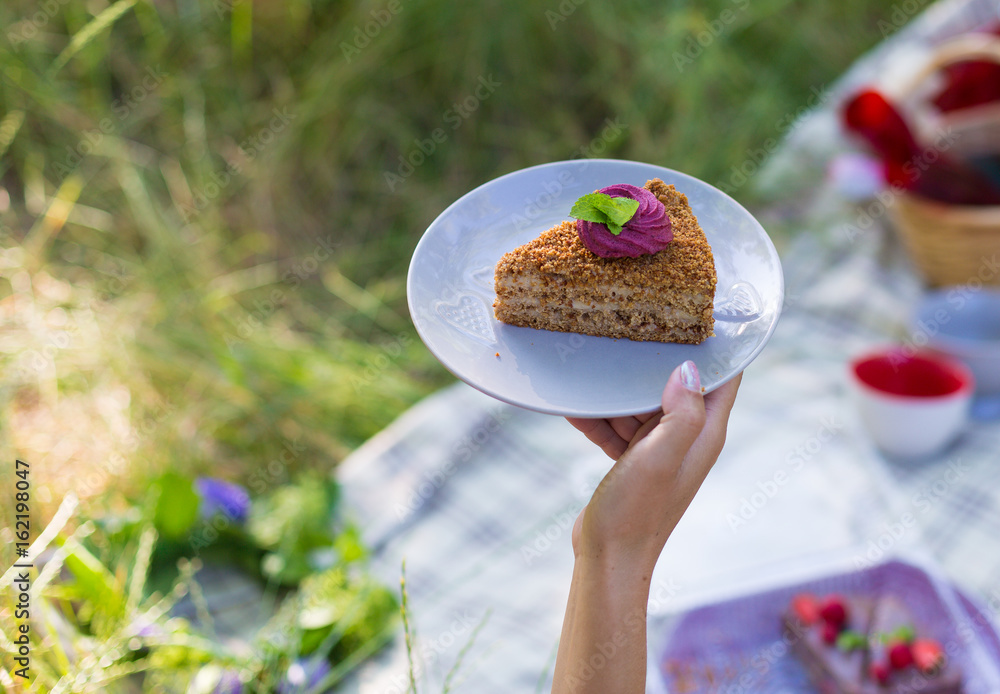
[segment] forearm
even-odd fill
[[[587,694],[591,693],[642,694],[645,690],[646,650],[646,613],[652,565],[647,570],[636,568],[635,562],[615,561],[605,557],[578,555],[576,560],[556,663],[552,690],[554,694]]]

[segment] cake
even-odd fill
[[[784,640],[805,667],[818,691],[825,694],[959,694],[963,692],[961,671],[947,657],[940,643],[920,633],[911,612],[898,597],[887,595],[874,599],[833,595],[821,599],[809,594],[801,594],[794,597],[782,617]]]
[[[714,334],[713,304],[717,277],[711,249],[685,195],[659,179],[652,179],[642,189],[624,184],[611,186],[595,193],[610,198],[614,204],[627,197],[639,201],[634,217],[620,225],[616,234],[614,221],[605,222],[584,212],[574,221],[561,222],[528,243],[505,254],[495,266],[496,320],[516,326],[634,340],[698,344]],[[585,195],[570,213],[576,212]]]

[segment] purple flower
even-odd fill
[[[166,631],[161,624],[150,620],[146,615],[142,614],[137,617],[131,626],[131,631],[137,636],[141,638],[158,638],[166,635]]]
[[[331,667],[325,658],[315,656],[308,658],[300,658],[290,665],[286,674],[278,687],[278,694],[296,694],[308,691],[317,685],[329,674]]]
[[[236,523],[241,523],[246,520],[250,507],[250,499],[247,490],[240,485],[216,478],[200,477],[195,480],[194,486],[201,500],[200,511],[203,518],[210,518],[220,513]]]
[[[243,690],[243,686],[236,671],[232,670],[226,670],[221,675],[211,694],[242,694]]]

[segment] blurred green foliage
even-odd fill
[[[96,319],[105,335],[78,348],[101,356],[79,365],[65,349],[53,389],[86,390],[104,378],[127,385],[131,419],[149,424],[139,441],[144,470],[211,468],[244,480],[279,460],[268,486],[303,468],[328,468],[417,398],[449,380],[412,335],[405,308],[404,277],[407,260],[423,228],[451,201],[485,180],[528,165],[589,154],[662,163],[717,183],[750,150],[775,137],[862,51],[882,39],[876,23],[890,13],[890,0],[814,3],[785,0],[714,0],[710,2],[454,2],[439,0],[380,2],[206,0],[37,3],[13,0],[0,6],[0,173],[3,244],[8,249],[0,297],[33,292],[17,274],[47,272],[74,290],[52,306],[102,308]],[[5,376],[3,393],[23,396],[51,374],[29,371],[22,379]]]

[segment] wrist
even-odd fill
[[[621,596],[631,602],[646,605],[653,571],[659,552],[655,552],[650,548],[626,548],[613,543],[603,545],[582,541],[579,548],[574,548],[575,561],[574,572],[591,585],[612,597]]]
[[[584,518],[583,528],[573,542],[574,558],[577,563],[583,562],[589,570],[607,573],[614,572],[621,576],[624,569],[634,574],[651,574],[664,546],[669,533],[657,534],[643,534],[638,537],[628,537],[610,536],[606,533],[598,532],[596,528],[588,528]]]

